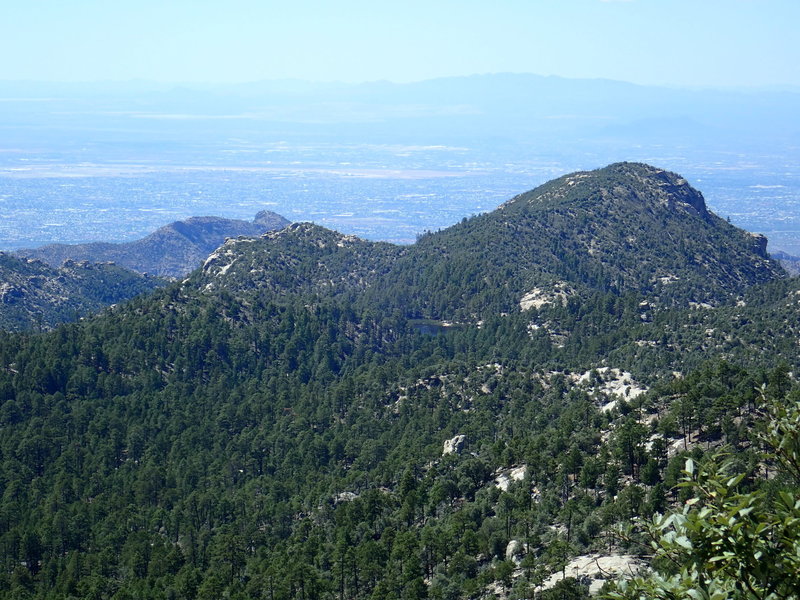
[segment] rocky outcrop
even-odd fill
[[[590,582],[589,590],[590,594],[597,594],[607,580],[614,579],[624,576],[630,576],[645,568],[645,563],[637,557],[630,555],[611,555],[589,554],[576,557],[569,562],[563,570],[553,574],[543,582],[542,589],[550,589],[565,577],[573,577],[581,581],[587,578]]]
[[[442,454],[444,456],[450,454],[459,454],[463,451],[465,444],[466,440],[466,436],[462,434],[459,434],[450,439],[446,440],[443,445],[443,449]]]

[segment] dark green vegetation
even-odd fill
[[[189,278],[83,322],[43,335],[3,335],[0,345],[0,590],[17,598],[462,598],[495,592],[526,598],[552,573],[563,572],[574,555],[642,553],[646,539],[612,536],[615,525],[661,510],[687,495],[676,487],[686,456],[698,458],[724,444],[746,476],[742,484],[757,487],[761,456],[750,440],[762,398],[783,398],[791,392],[798,363],[798,286],[765,256],[763,242],[707,212],[701,196],[677,176],[643,165],[622,164],[562,178],[408,247],[368,243],[311,225],[294,225],[256,240],[230,240]],[[583,597],[586,589],[580,579],[566,579],[542,597]],[[636,382],[651,389],[636,396]]]
[[[112,304],[126,300],[164,285],[165,281],[156,277],[144,276],[113,264],[66,261],[59,269],[51,267],[37,260],[20,259],[10,254],[0,253],[0,328],[6,330],[35,330],[50,329],[61,323],[74,320],[85,315],[94,313]]]
[[[679,486],[693,492],[683,509],[657,516],[648,527],[655,553],[654,572],[647,576],[619,582],[619,588],[609,596],[615,599],[667,599],[679,597],[700,597],[713,599],[746,598],[772,599],[796,598],[800,591],[800,500],[796,493],[800,483],[800,401],[795,400],[787,403],[779,402],[767,405],[770,414],[763,430],[755,437],[766,449],[762,456],[763,478],[775,480],[764,486],[753,486],[737,466],[722,453],[714,455],[698,468],[692,459],[687,459],[684,477]]]
[[[216,217],[195,217],[164,226],[142,239],[126,243],[115,243],[99,242],[73,245],[53,244],[34,249],[20,250],[17,255],[39,259],[57,268],[65,261],[113,262],[136,272],[174,278],[183,276],[198,267],[208,255],[228,238],[240,236],[256,237],[268,231],[278,230],[289,224],[288,220],[271,211],[260,211],[252,222]]]

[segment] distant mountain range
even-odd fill
[[[287,219],[271,211],[260,211],[252,222],[218,217],[195,217],[167,225],[142,239],[125,243],[98,242],[74,245],[62,244],[52,244],[33,249],[22,249],[16,253],[21,256],[38,259],[54,267],[60,266],[65,260],[99,262],[112,262],[138,273],[175,278],[183,276],[200,265],[210,253],[228,238],[240,236],[253,237],[284,227],[290,223]]]
[[[381,81],[356,84],[295,81],[270,81],[231,85],[131,83],[82,84],[74,83],[0,82],[0,91],[5,101],[0,123],[10,126],[7,134],[24,142],[23,134],[38,137],[46,133],[30,127],[47,123],[51,142],[57,142],[61,130],[75,134],[76,120],[92,125],[86,130],[105,129],[112,138],[128,139],[117,130],[147,132],[151,139],[215,140],[233,137],[248,139],[268,131],[284,137],[316,135],[323,140],[332,133],[340,143],[356,139],[395,143],[454,143],[481,140],[495,148],[502,139],[531,143],[531,135],[546,136],[549,145],[556,141],[555,153],[563,153],[564,133],[578,134],[581,145],[593,140],[605,143],[611,139],[681,143],[718,140],[727,142],[743,137],[789,140],[800,128],[796,109],[800,92],[795,89],[699,89],[646,86],[603,79],[575,79],[529,74],[500,73],[435,79],[403,84]],[[31,103],[30,98],[46,98],[47,102]],[[51,111],[57,105],[63,113]]]
[[[771,254],[771,257],[779,262],[788,273],[793,276],[800,276],[800,257],[794,256],[782,251],[779,251]]]

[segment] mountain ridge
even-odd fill
[[[93,262],[114,262],[135,272],[175,278],[183,276],[198,267],[209,254],[229,237],[245,236],[252,237],[289,225],[289,221],[276,213],[269,211],[260,211],[252,222],[218,217],[193,217],[168,224],[139,240],[122,243],[99,242],[72,245],[64,244],[52,244],[33,249],[22,249],[17,251],[18,255],[41,260],[57,268],[66,260],[87,260]]]
[[[594,292],[636,293],[659,307],[715,304],[751,284],[785,276],[781,267],[766,254],[766,238],[739,230],[708,210],[702,194],[677,174],[640,163],[616,163],[603,168],[564,175],[507,201],[494,210],[465,220],[441,231],[422,235],[415,245],[401,246],[364,240],[309,223],[292,224],[270,211],[261,211],[252,223],[211,217],[195,217],[165,226],[143,239],[126,245],[103,244],[69,247],[48,246],[39,250],[57,264],[67,251],[125,259],[118,264],[158,264],[161,270],[187,277],[184,283],[205,290],[228,288],[229,292],[260,290],[278,297],[308,296],[345,297],[363,307],[383,306],[418,319],[471,322],[490,316],[542,305],[556,298],[583,297]],[[188,264],[203,265],[188,276],[183,272]],[[144,260],[136,254],[147,248]],[[272,230],[255,237],[264,227]]]
[[[248,244],[229,242],[224,277],[244,283],[252,272],[268,288],[270,277],[289,282],[306,292],[332,286],[342,293],[351,281],[350,292],[364,294],[363,304],[386,305],[419,318],[474,321],[484,316],[515,310],[523,296],[535,288],[560,286],[620,294],[635,292],[662,306],[715,303],[749,285],[786,276],[782,268],[766,254],[766,238],[736,228],[708,210],[702,195],[679,175],[639,163],[617,163],[598,170],[568,174],[505,202],[499,208],[422,237],[414,244],[400,248],[347,236],[310,224],[300,224]],[[285,268],[308,250],[307,263],[300,271],[287,272]],[[192,275],[199,280],[221,275],[209,267]],[[235,246],[246,251],[250,258],[236,266]],[[325,276],[312,272],[324,264]],[[347,272],[352,267],[359,277]]]

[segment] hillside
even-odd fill
[[[65,260],[99,262],[113,262],[136,272],[175,278],[183,276],[198,267],[208,255],[228,238],[240,236],[255,237],[288,225],[290,221],[270,211],[260,211],[252,222],[216,217],[193,217],[183,221],[174,222],[161,228],[142,239],[126,243],[114,243],[100,242],[73,245],[53,244],[34,249],[18,250],[20,256],[36,258],[58,268]]]
[[[280,296],[318,295],[334,297],[346,292],[360,292],[375,285],[383,276],[391,277],[391,267],[397,258],[406,252],[406,248],[386,243],[365,241],[353,236],[341,234],[311,223],[297,223],[267,234],[258,239],[231,239],[208,256],[201,268],[192,275],[190,285],[202,289],[221,288],[233,293],[256,290]]]
[[[393,278],[404,286],[409,279],[428,291],[430,298],[426,316],[445,318],[474,318],[490,310],[512,311],[542,291],[545,297],[555,288],[577,292],[587,289],[618,294],[633,292],[647,296],[649,300],[663,306],[715,302],[747,285],[767,281],[784,274],[778,264],[768,259],[765,238],[739,230],[707,210],[703,197],[678,175],[642,164],[620,163],[602,169],[564,176],[506,202],[500,209],[469,220],[418,242],[415,253],[407,255]],[[414,268],[419,261],[439,256],[447,276],[429,275]],[[445,282],[469,293],[458,298],[441,286]]]
[[[763,476],[751,435],[758,428],[760,397],[782,399],[798,387],[791,374],[800,368],[797,309],[800,280],[790,279],[764,253],[763,240],[736,229],[707,211],[701,195],[676,176],[645,165],[617,164],[605,169],[566,176],[408,247],[368,242],[308,224],[295,224],[259,238],[228,240],[189,277],[95,317],[37,337],[0,333],[0,591],[23,597],[271,598],[530,598],[556,585],[575,586],[569,597],[582,598],[612,574],[627,573],[649,553],[646,538],[614,536],[617,527],[685,500],[675,485],[687,455],[700,461],[711,449],[724,446],[748,474],[744,485],[785,485]],[[594,579],[557,583],[559,575],[576,567]]]
[[[144,276],[112,264],[68,261],[58,268],[54,268],[34,259],[21,259],[6,253],[0,253],[0,329],[13,331],[37,329],[50,329],[61,323],[75,320],[79,317],[94,313],[107,306],[153,290],[164,285],[165,281],[155,277]]]
[[[252,243],[233,241],[195,276],[206,285],[216,281],[234,291],[242,282],[296,293],[314,291],[323,295],[332,289],[364,292],[363,306],[380,306],[418,318],[472,322],[487,316],[511,312],[558,298],[589,293],[640,294],[661,307],[720,303],[747,286],[786,276],[782,268],[766,254],[766,238],[742,231],[707,210],[703,196],[678,175],[642,164],[620,163],[599,170],[566,175],[509,201],[497,209],[422,238],[410,247],[395,247],[348,238],[314,225],[300,225]]]

